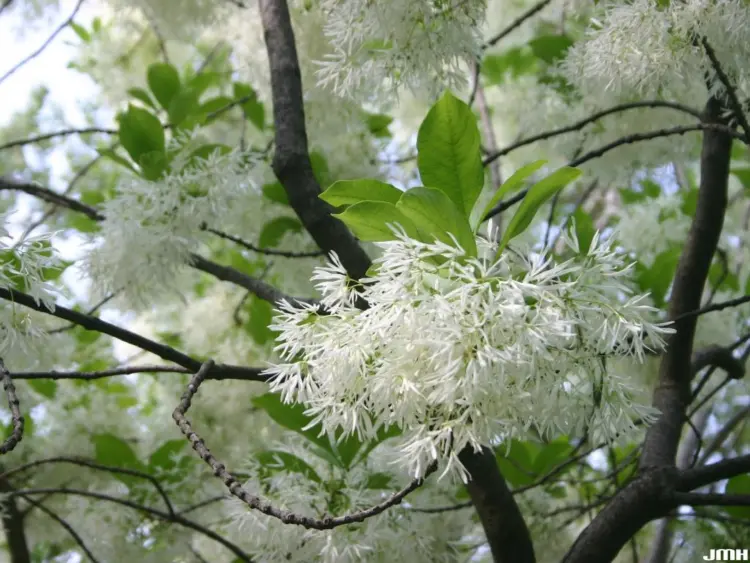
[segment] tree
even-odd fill
[[[0,86],[66,36],[73,42],[72,71],[93,79],[92,99],[80,101],[78,122],[54,103],[54,93],[42,87],[0,132],[0,196],[5,214],[0,271],[0,370],[6,397],[0,500],[7,561],[463,561],[600,563],[607,561],[693,561],[749,544],[750,464],[746,382],[750,270],[748,248],[750,7],[744,0],[610,3],[413,0],[111,1],[95,5],[5,0],[0,21],[28,26],[56,17],[54,31],[37,50],[8,65]]]

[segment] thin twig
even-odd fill
[[[11,148],[20,147],[48,140],[60,137],[65,137],[73,135],[104,134],[112,135],[118,133],[118,130],[98,127],[85,127],[87,128],[69,129],[47,133],[13,141],[0,145],[0,150],[6,150]]]
[[[25,420],[20,411],[19,402],[11,377],[2,359],[0,359],[0,377],[2,378],[3,384],[8,400],[9,408],[11,412],[13,428],[11,434],[0,446],[0,454],[5,454],[13,450],[22,439],[23,437]]]
[[[78,1],[73,11],[67,19],[57,28],[53,32],[47,40],[36,50],[18,63],[3,75],[0,79],[0,83],[4,82],[9,77],[26,64],[43,52],[56,37],[61,32],[71,23],[77,14],[84,0],[78,0]]]
[[[702,37],[701,42],[719,80],[725,88],[728,100],[735,117],[744,131],[745,132],[744,139],[750,145],[750,125],[744,111],[736,90],[726,73],[724,71],[717,57],[715,52],[708,42],[706,37]]]
[[[531,7],[512,22],[503,30],[486,41],[482,47],[484,50],[495,45],[513,31],[522,25],[527,20],[532,17],[537,13],[550,4],[551,0],[542,0],[542,1]]]
[[[320,250],[304,252],[285,251],[281,250],[257,247],[251,243],[240,238],[206,226],[202,225],[203,230],[230,241],[250,250],[261,254],[273,256],[278,256],[290,258],[303,258],[316,257],[324,255],[324,251]]]
[[[286,524],[295,524],[309,529],[326,530],[362,521],[379,514],[391,507],[400,503],[408,494],[422,485],[427,477],[437,470],[437,462],[430,463],[423,478],[414,479],[410,484],[381,503],[364,510],[338,517],[329,517],[319,520],[274,507],[267,501],[248,492],[230,472],[210,452],[202,439],[198,436],[185,416],[191,405],[192,400],[206,376],[215,364],[210,360],[202,365],[191,380],[172,416],[183,434],[190,442],[193,448],[198,454],[212,469],[215,475],[221,479],[232,495],[243,501],[251,508],[277,519]]]
[[[64,372],[57,371],[39,372],[23,372],[13,373],[12,377],[17,380],[47,379],[54,380],[96,380],[110,377],[143,373],[174,373],[189,374],[193,371],[183,367],[177,366],[143,365],[145,366],[127,366],[91,372],[68,371]]]

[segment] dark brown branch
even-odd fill
[[[215,365],[211,360],[202,365],[190,382],[172,416],[183,434],[190,442],[193,448],[198,454],[212,469],[215,475],[221,479],[232,495],[241,500],[251,508],[277,519],[286,524],[299,525],[308,529],[325,530],[363,521],[379,514],[391,507],[400,504],[407,495],[422,485],[425,479],[437,470],[437,463],[433,462],[426,470],[424,478],[415,479],[403,489],[391,495],[388,499],[370,508],[340,517],[329,517],[319,520],[274,507],[269,502],[249,493],[239,482],[210,452],[203,441],[195,432],[185,416],[191,405],[192,399],[197,392],[202,382]]]
[[[0,287],[0,298],[19,304],[39,312],[51,315],[76,324],[86,329],[106,334],[143,350],[188,369],[192,372],[200,368],[202,362],[161,343],[156,342],[100,319],[86,315],[58,305],[51,311],[42,304],[35,301],[33,297],[23,293]],[[261,374],[263,370],[259,368],[225,365],[220,364],[216,366],[212,379],[236,379],[248,381],[266,381],[267,377]]]
[[[535,556],[528,528],[511,492],[499,471],[494,453],[488,448],[484,448],[479,452],[474,452],[472,447],[468,446],[459,454],[459,459],[471,476],[471,480],[467,483],[466,488],[481,520],[495,563],[535,563]]]
[[[686,492],[746,473],[750,473],[750,454],[745,455],[723,460],[712,464],[696,467],[686,469],[680,472],[676,487],[679,492]]]
[[[254,294],[258,297],[273,304],[278,304],[279,301],[285,300],[291,303],[301,303],[313,305],[319,304],[315,299],[288,296],[269,284],[266,283],[259,279],[248,276],[238,270],[212,262],[196,254],[191,254],[191,266],[215,277],[220,280],[229,282],[244,288]]]
[[[99,563],[99,561],[88,548],[82,538],[69,523],[43,504],[26,495],[22,495],[22,498],[31,505],[45,513],[59,524],[66,530],[76,543],[89,559],[93,563]]]
[[[727,75],[724,71],[713,49],[710,45],[705,37],[702,37],[701,43],[713,67],[718,79],[724,87],[729,107],[731,108],[735,118],[744,131],[744,140],[750,144],[750,125],[743,109],[743,107],[738,97],[736,89]]]
[[[60,137],[65,137],[73,135],[102,134],[114,135],[118,133],[118,130],[96,127],[89,127],[85,128],[70,129],[38,135],[33,137],[11,141],[0,146],[0,150],[4,150],[17,147],[20,147]]]
[[[750,506],[750,495],[730,494],[700,493],[678,493],[674,495],[675,500],[678,505],[697,506]]]
[[[727,128],[725,124],[701,123],[693,125],[673,127],[650,132],[628,135],[586,153],[569,162],[566,166],[576,167],[590,160],[601,157],[606,153],[623,145],[675,135],[680,135],[695,131],[709,131],[726,136],[737,138],[741,138],[740,134]],[[524,198],[529,189],[524,189],[512,198],[500,203],[484,217],[485,221],[502,212]]]
[[[230,282],[246,289],[262,299],[267,300],[274,304],[280,300],[285,299],[290,302],[297,302],[316,304],[316,300],[287,296],[272,286],[256,278],[247,275],[233,268],[217,264],[197,255],[193,254],[190,266],[214,276],[221,280]],[[96,209],[80,202],[68,196],[63,195],[43,187],[31,184],[16,183],[8,180],[0,179],[0,190],[5,189],[20,191],[83,214],[95,221],[102,221],[106,218]]]
[[[580,534],[564,558],[564,563],[596,563],[613,560],[625,544],[649,521],[665,516],[675,507],[674,493],[678,475],[682,475],[674,465],[687,407],[691,400],[692,350],[696,320],[695,316],[675,322],[676,333],[669,338],[667,350],[660,365],[660,379],[654,394],[653,404],[662,413],[657,421],[648,429],[640,462],[640,474],[616,495]],[[671,319],[700,308],[702,293],[722,228],[726,207],[730,155],[733,136],[725,131],[725,122],[721,120],[722,108],[718,101],[712,98],[706,105],[703,119],[706,125],[720,125],[704,129],[701,162],[701,179],[696,213],[676,271],[669,311]]]
[[[722,131],[705,130],[701,160],[701,178],[696,212],[676,270],[668,313],[670,319],[679,319],[672,324],[677,332],[669,337],[666,351],[661,362],[659,383],[654,393],[654,405],[662,414],[648,431],[641,460],[641,468],[673,465],[685,416],[685,411],[691,399],[691,367],[693,342],[697,317],[684,315],[700,309],[703,290],[722,229],[727,203],[727,194],[732,138]],[[718,100],[712,99],[707,104],[705,118],[706,122],[723,124],[721,118],[722,108]]]
[[[676,322],[681,320],[700,316],[707,313],[718,311],[737,306],[750,302],[750,295],[746,295],[741,297],[717,303],[691,311],[685,313],[680,315],[673,320]]]
[[[0,499],[0,519],[1,519],[11,563],[31,563],[31,556],[26,538],[23,515],[19,509],[16,500],[13,496],[8,496]],[[0,479],[0,493],[5,494],[13,492],[13,488],[9,482],[5,479]]]
[[[650,101],[640,101],[621,104],[612,107],[595,113],[570,125],[562,127],[541,133],[516,142],[498,151],[492,153],[484,159],[483,163],[485,166],[496,159],[522,147],[541,140],[546,140],[564,134],[581,130],[586,126],[606,116],[627,111],[632,109],[645,108],[664,108],[673,109],[692,116],[700,120],[701,116],[699,111],[679,103],[656,100]]]
[[[19,402],[11,376],[4,364],[3,360],[0,358],[0,377],[2,380],[12,418],[12,430],[11,434],[0,446],[0,454],[5,454],[13,450],[22,439],[23,437],[25,420],[20,411]]]
[[[163,366],[156,365],[152,366],[128,366],[93,372],[80,372],[76,371],[62,372],[57,371],[39,372],[23,372],[13,373],[12,377],[17,380],[45,379],[58,380],[94,380],[117,376],[144,373],[180,373],[184,374],[193,373],[192,371],[186,368],[177,366]]]
[[[48,38],[41,46],[10,69],[0,78],[0,83],[4,82],[9,77],[26,64],[42,53],[57,36],[61,32],[72,22],[81,7],[83,0],[78,0],[78,1],[72,12],[66,20],[56,28]]]
[[[331,216],[332,207],[318,198],[321,191],[313,172],[308,150],[301,77],[293,29],[286,0],[260,0],[259,5],[270,69],[275,131],[275,151],[272,163],[273,170],[286,192],[290,204],[318,246],[327,253],[336,252],[349,275],[356,280],[363,277],[370,265],[370,259],[344,224]]]
[[[136,470],[100,464],[94,461],[82,458],[58,456],[30,462],[7,471],[0,476],[0,479],[7,479],[16,474],[38,466],[59,463],[66,463],[115,474],[127,475],[147,480],[152,484],[164,502],[170,515],[174,515],[175,511],[171,502],[166,492],[155,477],[147,473]]]
[[[549,4],[550,4],[551,0],[543,0],[530,8],[513,21],[504,29],[485,42],[482,48],[485,49],[495,45],[513,31],[522,25],[526,21],[539,12]]]
[[[22,489],[9,492],[10,496],[23,496],[40,494],[44,495],[51,494],[63,494],[86,497],[121,505],[146,514],[163,521],[180,525],[200,533],[224,546],[237,556],[240,560],[246,563],[253,563],[252,559],[239,547],[222,536],[211,530],[178,514],[171,515],[166,512],[143,505],[133,501],[87,490],[60,487],[58,488],[46,488]]]
[[[290,258],[305,258],[322,256],[325,253],[321,250],[306,252],[285,251],[281,250],[257,247],[251,243],[240,238],[206,226],[203,229],[217,236],[235,243],[251,251],[270,256],[278,256]]]

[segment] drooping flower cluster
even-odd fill
[[[480,50],[481,40],[480,29],[485,17],[486,0],[414,0],[407,2],[400,0],[390,0],[374,2],[367,0],[324,0],[320,6],[326,16],[325,32],[333,50],[320,64],[319,83],[329,86],[338,94],[355,94],[379,92],[384,86],[394,92],[402,84],[413,91],[453,88],[466,83],[466,71],[460,65],[475,60]]]
[[[172,172],[155,182],[136,177],[122,183],[118,196],[104,203],[103,241],[87,256],[87,271],[102,294],[120,292],[128,304],[142,305],[157,293],[177,289],[177,271],[188,263],[191,252],[195,251],[203,234],[202,225],[214,226],[235,218],[253,202],[252,194],[258,194],[250,169],[257,164],[251,154],[238,150],[225,153],[216,150],[204,158],[175,159]],[[183,140],[187,147],[191,142]]]
[[[0,288],[21,291],[33,297],[37,304],[42,303],[50,311],[54,310],[55,297],[60,293],[48,280],[51,275],[59,272],[63,264],[50,242],[53,234],[31,235],[13,244],[10,235],[3,226],[0,226]],[[30,310],[3,299],[0,303],[0,355],[4,356],[11,350],[22,355],[35,338],[40,336],[44,333],[31,322]],[[0,216],[0,222],[5,223],[7,216]]]
[[[278,351],[288,363],[272,366],[273,389],[281,392],[284,400],[305,403],[309,414],[329,432],[336,430],[371,438],[380,427],[395,424],[402,429],[402,458],[413,475],[422,475],[433,458],[445,461],[444,473],[465,476],[457,454],[465,447],[492,443],[513,437],[527,438],[533,430],[544,436],[587,433],[593,441],[617,439],[632,430],[637,419],[648,421],[655,413],[651,408],[635,403],[627,380],[607,373],[607,357],[626,356],[642,361],[646,348],[663,346],[662,335],[670,331],[646,320],[653,308],[643,304],[644,296],[633,295],[626,280],[631,270],[608,242],[596,237],[588,250],[580,253],[575,235],[568,232],[564,241],[578,256],[558,264],[548,256],[507,250],[497,259],[495,245],[479,238],[480,259],[469,258],[459,246],[421,243],[399,234],[396,240],[379,244],[385,252],[376,262],[377,271],[358,291],[351,288],[344,269],[334,256],[331,266],[317,271],[315,278],[329,314],[318,315],[314,308],[283,303],[274,328],[280,332]],[[364,311],[354,306],[358,295],[370,305]]]

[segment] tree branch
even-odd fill
[[[12,421],[12,430],[10,435],[0,446],[0,454],[5,454],[13,450],[22,439],[23,437],[25,420],[20,411],[19,402],[11,376],[4,364],[3,360],[0,358],[0,377],[2,380],[4,389],[6,393]]]
[[[19,380],[47,379],[56,380],[95,380],[109,377],[142,373],[177,373],[188,374],[193,372],[187,368],[176,366],[162,366],[158,365],[150,366],[128,366],[93,372],[83,372],[75,371],[61,372],[57,371],[39,372],[19,372],[11,374],[14,379]]]
[[[707,465],[686,469],[680,472],[677,481],[676,490],[680,492],[686,492],[746,473],[750,473],[750,454],[745,455],[723,460],[719,462]]]
[[[676,270],[668,314],[670,319],[677,319],[673,325],[676,331],[668,340],[666,352],[661,362],[659,382],[654,394],[653,406],[661,412],[661,416],[647,432],[641,463],[641,468],[673,465],[685,416],[685,411],[691,400],[691,363],[693,342],[697,318],[693,316],[680,318],[686,313],[700,309],[701,300],[710,265],[717,247],[723,224],[727,203],[728,180],[732,138],[724,132],[708,130],[704,132],[701,160],[701,178],[695,216]],[[722,108],[718,100],[712,99],[706,105],[705,120],[710,123],[723,123],[721,116]]]
[[[260,0],[259,5],[270,69],[275,131],[275,151],[272,163],[273,170],[286,192],[290,204],[313,239],[325,253],[336,252],[349,275],[356,280],[363,277],[370,265],[370,259],[343,223],[331,216],[332,207],[318,198],[321,191],[313,172],[308,150],[301,77],[293,30],[286,0]]]
[[[235,243],[247,249],[257,253],[272,256],[278,256],[290,258],[305,258],[322,256],[325,253],[321,250],[306,252],[285,251],[281,250],[265,248],[261,248],[251,243],[240,238],[203,225],[204,230],[217,236]]]
[[[230,472],[210,452],[203,441],[196,433],[185,416],[191,405],[192,399],[206,376],[215,367],[211,360],[203,364],[191,380],[172,416],[183,434],[190,442],[193,448],[198,454],[212,469],[215,475],[221,479],[232,495],[241,500],[251,508],[277,519],[286,524],[299,525],[307,529],[326,530],[362,521],[379,514],[391,507],[401,503],[408,494],[421,486],[427,477],[436,471],[438,462],[433,462],[427,469],[423,478],[414,479],[411,483],[382,502],[367,509],[339,517],[328,517],[320,520],[275,507],[268,502],[248,492]]]
[[[87,127],[85,128],[75,128],[37,135],[37,136],[16,140],[0,145],[0,151],[12,148],[24,146],[60,137],[64,137],[74,135],[101,134],[107,134],[111,135],[119,133],[113,129],[97,127]]]
[[[470,474],[471,480],[467,483],[466,488],[481,520],[495,563],[535,563],[536,560],[528,528],[514,498],[498,468],[494,453],[486,447],[479,452],[475,451],[468,445],[459,455],[459,459]]]
[[[58,305],[51,311],[43,305],[36,302],[34,298],[24,293],[0,287],[0,299],[4,299],[42,313],[48,314],[76,324],[86,329],[106,334],[150,353],[188,369],[192,372],[200,368],[202,362],[161,343],[156,342],[100,319],[86,315]],[[261,375],[264,369],[220,364],[216,366],[215,372],[210,379],[235,379],[249,381],[267,381],[267,376]]]
[[[72,22],[81,7],[83,0],[78,0],[78,1],[72,12],[66,20],[56,28],[53,32],[41,46],[10,69],[0,78],[0,84],[8,78],[23,66],[32,60],[44,51],[57,36],[61,32]]]
[[[32,560],[25,533],[24,520],[14,497],[9,495],[0,497],[0,515],[10,557],[10,563],[31,563]],[[10,483],[5,479],[0,479],[0,494],[5,495],[14,491]]]
[[[678,505],[696,506],[750,506],[750,495],[730,494],[698,493],[678,493],[674,493],[674,499]]]

